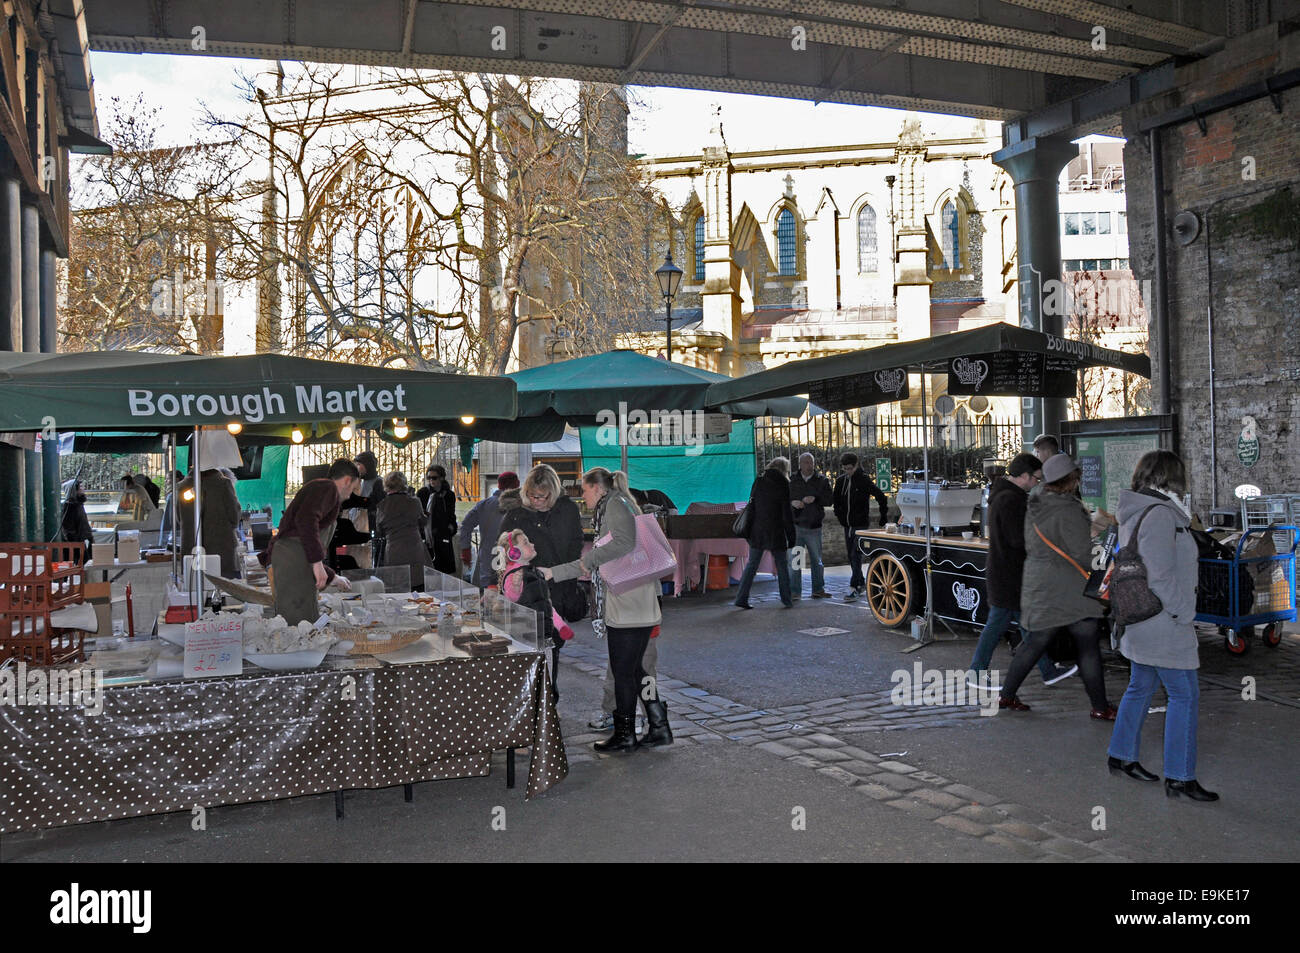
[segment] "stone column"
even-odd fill
[[[21,202],[19,180],[6,175],[0,182],[0,350],[22,351],[22,283]],[[23,501],[25,490],[25,471],[21,449],[0,443],[0,486],[5,489],[0,494],[0,542],[20,542],[26,540]]]
[[[741,324],[740,270],[735,260],[732,242],[731,176],[733,169],[719,118],[718,124],[711,130],[711,140],[702,153],[704,186],[702,198],[705,218],[704,287],[701,296],[703,314],[701,331],[720,333],[726,341],[720,358],[719,372],[735,376],[742,372],[739,351]]]
[[[920,140],[919,126],[914,136],[908,136],[907,124],[896,151],[899,201],[895,255],[896,264],[894,290],[897,318],[897,336],[899,341],[924,339],[930,337],[930,287],[932,283],[928,275],[928,243],[925,212],[925,167],[926,149]]]
[[[1021,326],[1057,335],[1063,335],[1065,315],[1062,307],[1044,307],[1044,301],[1065,303],[1061,290],[1060,227],[1058,192],[1059,174],[1066,164],[1078,154],[1078,147],[1061,137],[1031,138],[999,150],[992,160],[1007,171],[1015,185],[1016,210],[1019,310]],[[1066,414],[1066,400],[1023,397],[1022,402],[1022,438],[1027,449],[1039,433],[1050,433],[1059,436],[1060,425]]]
[[[24,353],[38,353],[40,348],[40,225],[38,212],[34,205],[23,204],[21,213],[22,264],[21,271],[22,311],[22,349]],[[45,540],[40,501],[43,483],[39,459],[33,451],[23,450],[25,491],[24,497],[25,539],[35,542]]]

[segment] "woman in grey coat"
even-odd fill
[[[1021,629],[1027,636],[1014,656],[1000,693],[999,707],[1022,711],[1030,709],[1015,696],[1018,688],[1060,630],[1067,629],[1076,646],[1079,672],[1092,705],[1092,719],[1114,721],[1117,711],[1106,698],[1100,651],[1098,620],[1102,614],[1100,603],[1082,595],[1093,555],[1089,513],[1074,493],[1079,484],[1078,469],[1070,456],[1058,453],[1042,465],[1044,483],[1029,496],[1025,520],[1025,560],[1021,594]]]
[[[614,734],[608,740],[594,744],[597,751],[631,751],[643,745],[659,746],[673,743],[664,702],[659,698],[652,679],[647,680],[641,661],[653,628],[661,622],[659,580],[651,580],[619,594],[606,589],[599,567],[632,552],[636,545],[636,517],[641,512],[629,494],[625,475],[597,467],[583,475],[583,502],[594,512],[595,546],[579,559],[539,570],[546,579],[577,579],[585,568],[591,575],[597,600],[593,629],[598,636],[606,635],[611,669],[615,680]],[[638,696],[644,703],[649,730],[645,738],[638,740],[635,731],[635,719]]]
[[[1163,684],[1169,701],[1164,730],[1164,767],[1166,795],[1170,797],[1186,796],[1195,801],[1216,801],[1219,795],[1202,788],[1196,780],[1199,645],[1194,627],[1198,573],[1198,548],[1188,529],[1191,519],[1181,500],[1186,487],[1185,467],[1179,457],[1170,451],[1160,450],[1146,453],[1135,468],[1130,491],[1121,491],[1117,508],[1121,545],[1128,545],[1137,529],[1137,547],[1147,571],[1148,586],[1159,599],[1163,608],[1155,617],[1125,627],[1118,647],[1131,664],[1131,681],[1121,702],[1108,752],[1109,771],[1143,781],[1159,780],[1138,763],[1140,735],[1156,685]]]
[[[384,495],[376,507],[375,528],[377,535],[385,540],[383,566],[408,566],[410,571],[411,590],[422,591],[424,587],[424,570],[429,564],[428,552],[422,534],[426,525],[425,515],[416,496],[411,493],[405,474],[399,470],[388,474],[383,481]]]

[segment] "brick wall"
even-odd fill
[[[1257,484],[1265,493],[1300,492],[1300,129],[1300,87],[1283,92],[1280,112],[1267,97],[1206,117],[1206,134],[1192,121],[1163,129],[1166,222],[1183,210],[1195,211],[1201,222],[1201,235],[1184,247],[1167,231],[1168,307],[1171,333],[1172,399],[1180,426],[1180,451],[1188,465],[1195,508],[1202,511],[1210,507],[1212,466],[1218,477],[1218,505],[1235,505],[1231,491],[1240,483]],[[1145,135],[1136,132],[1139,118],[1240,87],[1300,65],[1300,33],[1280,37],[1276,27],[1241,39],[1245,49],[1232,47],[1186,71],[1184,86],[1156,103],[1142,104],[1124,119],[1129,142],[1125,150],[1130,251],[1133,270],[1139,279],[1154,279],[1150,150]],[[1259,461],[1248,469],[1238,459],[1238,441],[1246,415],[1258,421]],[[1208,317],[1212,306],[1217,436],[1210,442]],[[1267,57],[1250,56],[1250,46],[1272,41]],[[1215,70],[1216,58],[1223,57],[1223,69]]]

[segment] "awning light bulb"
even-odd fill
[[[291,435],[292,442],[295,444],[301,444],[304,440],[304,435],[300,427],[294,426]]]

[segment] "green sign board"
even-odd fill
[[[1080,492],[1084,502],[1101,508],[1113,514],[1116,508],[1119,491],[1130,488],[1133,473],[1137,463],[1145,453],[1159,448],[1159,436],[1155,434],[1139,435],[1078,436],[1075,441],[1076,459],[1082,471]]]
[[[889,458],[876,458],[875,463],[875,468],[876,474],[875,481],[885,492],[892,492],[892,477],[891,462]]]

